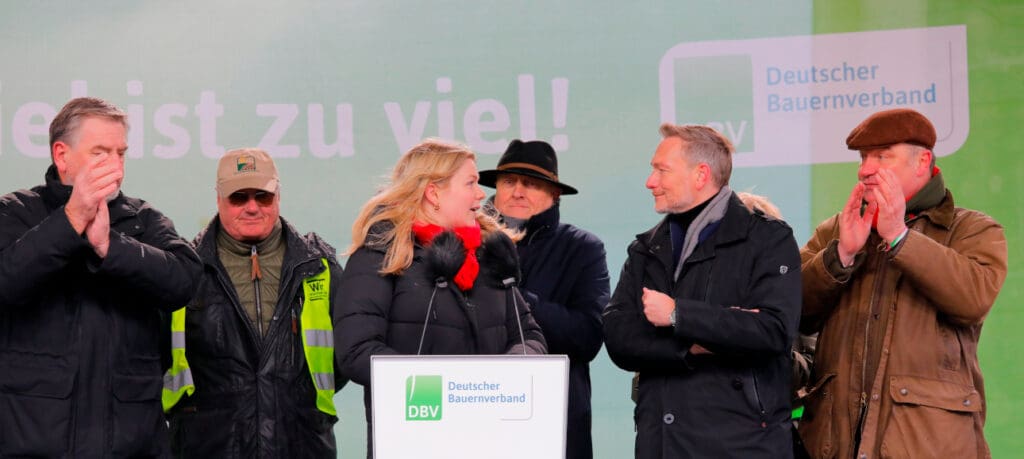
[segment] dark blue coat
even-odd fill
[[[106,258],[98,259],[86,238],[75,232],[63,210],[73,188],[61,184],[53,165],[46,175],[47,184],[0,197],[0,457],[157,457],[167,453],[167,430],[160,401],[162,385],[161,339],[169,334],[161,316],[184,305],[194,291],[201,268],[197,254],[175,231],[170,220],[143,201],[121,195],[109,203],[110,243]]]
[[[559,207],[557,203],[549,209],[533,217],[527,222],[525,237],[517,243],[522,273],[521,288],[547,341],[549,354],[567,354],[570,359],[570,373],[567,442],[567,458],[592,458],[591,423],[591,388],[589,365],[601,348],[602,340],[601,312],[609,300],[610,283],[603,244],[595,235],[569,224],[560,223]]]
[[[796,335],[801,306],[800,256],[791,228],[783,222],[749,212],[733,194],[721,219],[706,226],[693,253],[685,260],[680,276],[675,279],[667,219],[631,243],[618,285],[603,317],[607,350],[614,363],[623,369],[640,373],[637,405],[634,416],[637,427],[636,458],[792,458],[790,411],[791,347]],[[641,296],[643,287],[663,292],[675,299],[677,315],[676,327],[655,327],[645,318]],[[713,354],[690,355],[689,350],[695,342]]]

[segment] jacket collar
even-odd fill
[[[526,225],[526,237],[527,245],[537,235],[548,229],[558,226],[560,219],[559,203],[555,202],[551,207],[544,211],[535,215],[529,219]]]
[[[707,226],[708,231],[699,238],[701,242],[714,238],[714,244],[707,244],[699,243],[688,260],[697,260],[707,258],[713,254],[714,246],[740,240],[746,238],[749,230],[747,223],[750,213],[736,195],[732,192],[723,218]],[[657,225],[645,232],[636,235],[636,240],[644,252],[653,253],[667,266],[672,266],[668,216],[665,216]]]
[[[282,227],[282,236],[285,242],[285,254],[281,265],[286,268],[325,256],[312,249],[300,235],[294,227],[281,216],[280,223]],[[217,253],[217,235],[222,229],[218,216],[215,215],[205,229],[199,233],[193,241],[196,250],[205,265],[215,267],[219,265]],[[318,262],[317,266],[321,266]]]
[[[41,194],[48,207],[53,208],[59,207],[66,204],[70,197],[72,190],[71,186],[63,184],[61,181],[55,165],[51,164],[45,174],[45,186]]]
[[[918,215],[919,218],[926,218],[933,224],[939,226],[948,230],[951,226],[954,218],[955,210],[953,195],[947,188],[943,198],[937,206],[921,211]]]

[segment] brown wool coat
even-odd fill
[[[799,429],[811,458],[991,457],[983,432],[985,409],[983,381],[977,358],[977,346],[982,327],[1007,274],[1007,246],[1002,226],[983,213],[955,207],[949,190],[941,203],[909,221],[909,234],[890,252],[879,250],[880,237],[873,232],[852,267],[844,269],[838,261],[839,220],[837,215],[822,223],[802,250],[803,296],[802,332],[821,331],[805,413]],[[864,342],[871,312],[879,312],[889,320],[871,321],[884,329],[882,342],[871,346]],[[863,392],[867,394],[861,448],[853,451]],[[864,355],[878,348],[878,371],[865,375]],[[870,386],[862,390],[862,380]]]

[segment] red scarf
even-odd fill
[[[463,291],[471,289],[479,272],[479,265],[476,255],[476,250],[481,244],[481,228],[477,225],[472,226],[451,228],[461,241],[466,252],[465,260],[454,279],[455,284]],[[425,247],[429,247],[435,237],[448,229],[434,224],[428,224],[414,223],[412,228],[417,241]]]

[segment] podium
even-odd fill
[[[568,393],[568,358],[564,355],[501,355],[435,356],[371,356],[372,433],[374,458],[379,459],[480,458],[564,458]]]

